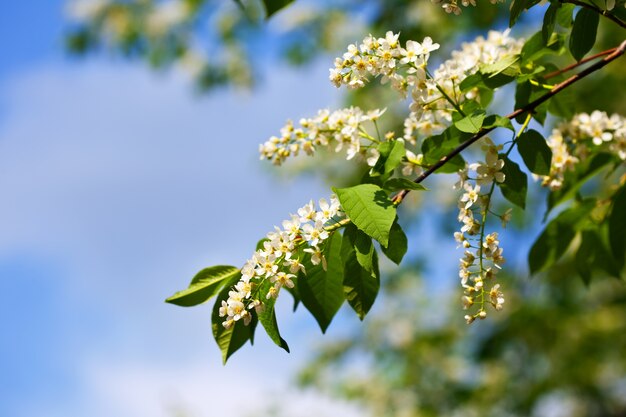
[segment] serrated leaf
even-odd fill
[[[479,110],[472,113],[462,118],[454,123],[457,128],[462,132],[469,133],[477,133],[481,128],[486,115],[484,110]]]
[[[559,3],[551,3],[546,12],[544,16],[542,28],[542,37],[544,44],[547,44],[555,28],[557,15],[561,4]]]
[[[290,351],[287,343],[281,336],[278,327],[275,311],[275,307],[276,299],[272,297],[263,301],[263,306],[257,313],[259,321],[272,341],[278,346],[288,352]],[[266,287],[261,292],[262,294],[266,294],[272,285],[267,279],[264,284]]]
[[[423,185],[419,183],[415,183],[415,182],[405,178],[391,178],[384,183],[383,188],[390,191],[394,191],[409,190],[413,191],[420,190],[418,191],[428,190]]]
[[[377,296],[380,286],[380,282],[378,270],[378,260],[376,252],[374,250],[372,259],[373,271],[368,271],[362,266],[357,258],[355,249],[349,240],[344,237],[341,252],[343,263],[344,272],[343,287],[345,297],[349,304],[362,321],[371,308]]]
[[[195,275],[187,289],[178,292],[165,300],[166,302],[180,306],[188,307],[197,305],[206,301],[215,295],[221,288],[225,281],[239,274],[239,269],[233,266],[228,266],[220,265],[203,269]]]
[[[569,48],[572,55],[579,62],[593,47],[596,41],[597,29],[599,22],[599,15],[596,11],[585,8],[581,8],[577,13],[574,22],[570,36]]]
[[[245,326],[242,320],[237,321],[233,326],[226,330],[222,324],[224,318],[219,316],[219,310],[221,306],[221,302],[227,300],[232,286],[236,284],[239,280],[239,276],[234,276],[225,282],[224,288],[220,292],[217,297],[212,312],[212,331],[214,338],[218,345],[222,354],[223,363],[225,364],[229,357],[240,348],[249,340],[252,340],[253,334],[254,326]]]
[[[524,209],[525,205],[527,190],[527,176],[524,172],[520,170],[519,165],[509,159],[505,155],[501,154],[499,157],[504,160],[504,165],[501,171],[505,176],[504,183],[498,183],[503,195],[506,199]]]
[[[521,134],[517,143],[518,150],[524,162],[530,171],[538,175],[549,175],[552,156],[552,152],[542,135],[538,132],[534,130],[529,130]]]
[[[626,253],[626,186],[623,185],[613,197],[613,206],[608,221],[610,249],[616,261],[617,261],[619,270],[624,268]]]
[[[577,227],[581,219],[585,219],[594,207],[593,201],[587,201],[580,205],[566,210],[550,222],[539,236],[531,248],[528,258],[530,273],[534,274],[547,268],[555,263],[564,253],[569,246],[577,231]]]
[[[395,207],[383,189],[373,184],[362,184],[353,187],[340,189],[332,188],[340,202],[343,209],[352,222],[361,230],[384,246],[388,246],[389,232],[396,216],[396,209]]]
[[[306,274],[300,272],[298,280],[298,289],[302,303],[312,314],[318,323],[322,331],[325,332],[344,300],[343,287],[343,262],[341,257],[342,237],[339,232],[334,232],[328,240],[323,250],[327,265],[327,269],[325,271],[322,264],[314,265],[309,261],[305,262]]]
[[[390,260],[399,265],[407,251],[408,247],[408,240],[406,235],[396,219],[392,227],[390,232],[390,236],[388,248],[382,247],[382,251]]]
[[[262,0],[266,10],[266,18],[270,18],[274,14],[288,5],[295,0]]]

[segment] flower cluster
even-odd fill
[[[363,127],[366,122],[376,123],[385,110],[374,110],[366,113],[356,106],[331,112],[326,109],[319,111],[317,116],[313,118],[304,118],[300,120],[300,127],[295,127],[290,120],[280,131],[280,137],[273,136],[267,141],[259,146],[260,158],[271,160],[274,164],[279,165],[288,157],[298,155],[301,150],[309,155],[314,154],[315,150],[320,146],[332,148],[336,152],[345,149],[348,161],[362,151],[362,139],[372,142],[372,138]]]
[[[427,136],[442,131],[451,124],[453,111],[467,99],[476,98],[476,91],[461,92],[460,85],[468,76],[477,72],[481,65],[491,65],[507,57],[519,54],[523,45],[524,41],[510,37],[508,29],[504,32],[490,31],[487,38],[480,36],[471,42],[463,43],[460,50],[452,51],[452,58],[444,62],[420,87],[412,90],[411,113],[405,122],[405,139],[410,141],[415,131]]]
[[[487,314],[484,304],[489,303],[497,310],[502,309],[504,298],[499,285],[493,283],[497,272],[505,261],[502,255],[503,250],[499,245],[499,239],[497,231],[486,235],[485,228],[487,216],[490,212],[491,198],[496,183],[503,182],[505,178],[501,170],[505,162],[497,157],[500,147],[494,145],[487,139],[485,162],[469,165],[463,170],[459,172],[460,179],[454,188],[462,188],[464,192],[459,199],[459,212],[458,219],[463,225],[460,230],[454,234],[456,241],[465,248],[464,257],[460,259],[460,270],[459,274],[464,291],[463,302],[465,310],[475,306],[475,312],[464,317],[469,324],[477,318],[485,318]],[[510,217],[510,210],[499,216],[504,226]],[[471,179],[470,172],[475,174]],[[485,189],[489,191],[480,193]]]
[[[552,161],[549,175],[543,177],[543,185],[555,190],[559,189],[563,186],[564,175],[567,170],[571,170],[580,161],[585,159],[590,155],[599,152],[609,152],[618,156],[622,161],[626,161],[626,118],[616,114],[609,116],[605,112],[595,111],[590,114],[584,113],[577,114],[569,121],[558,126],[548,139],[548,144],[552,151]]]
[[[247,326],[250,322],[253,309],[262,309],[265,300],[277,297],[282,287],[294,288],[294,281],[299,271],[306,272],[302,261],[306,255],[314,266],[321,264],[325,269],[326,261],[321,249],[322,245],[330,236],[333,230],[348,221],[337,199],[333,194],[329,201],[321,198],[317,208],[312,200],[297,211],[297,215],[291,215],[291,219],[282,221],[282,228],[276,227],[274,231],[268,233],[262,245],[245,264],[241,270],[241,280],[230,290],[228,299],[222,303],[219,309],[219,316],[225,318],[222,325],[228,329],[241,319]]]
[[[384,38],[376,38],[370,35],[364,39],[360,45],[352,44],[348,46],[348,50],[340,57],[336,58],[334,68],[331,68],[329,78],[335,86],[346,85],[351,88],[361,88],[368,80],[368,76],[382,76],[382,83],[390,82],[392,87],[406,97],[409,87],[418,86],[426,79],[426,66],[431,52],[439,48],[439,44],[433,43],[431,38],[427,37],[421,43],[409,40],[403,48],[398,40],[399,34],[388,31]]]
[[[466,7],[470,5],[476,6],[476,0],[461,0],[460,2],[457,0],[430,0],[436,4],[441,4],[442,8],[448,13],[453,13],[457,15],[461,14],[461,9],[459,3]],[[490,0],[491,4],[501,3],[505,0]]]

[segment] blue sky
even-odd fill
[[[224,91],[202,98],[195,96],[187,80],[179,73],[153,74],[140,65],[95,58],[83,61],[68,58],[62,48],[62,1],[12,2],[0,16],[0,193],[0,287],[5,297],[0,306],[0,327],[4,335],[0,348],[0,416],[24,417],[53,416],[166,416],[174,408],[186,409],[195,416],[249,415],[272,398],[292,398],[290,415],[305,416],[316,412],[349,415],[352,408],[308,393],[297,393],[287,388],[294,371],[306,358],[311,346],[321,336],[312,319],[302,314],[282,314],[282,326],[294,352],[290,357],[261,337],[254,349],[245,348],[224,368],[210,333],[209,305],[187,310],[163,303],[163,299],[186,285],[197,270],[213,264],[243,264],[258,238],[311,198],[327,197],[329,190],[313,180],[276,181],[265,164],[257,160],[257,146],[289,119],[307,115],[339,101],[338,92],[327,83],[327,61],[298,71],[279,67],[266,75],[263,86],[251,94]],[[251,385],[245,402],[235,390],[243,383]]]

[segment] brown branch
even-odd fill
[[[568,3],[583,7],[594,11],[602,16],[607,18],[622,27],[626,29],[626,23],[615,16],[611,14],[606,10],[602,10],[596,6],[577,0],[559,0],[560,3]]]
[[[574,75],[562,82],[556,85],[547,93],[523,107],[514,111],[506,116],[509,119],[513,119],[518,116],[532,111],[552,97],[573,84],[590,74],[602,68],[625,53],[626,49],[626,40],[624,40],[613,52],[591,66]],[[452,151],[430,167],[414,180],[415,183],[420,183],[464,150],[496,128],[495,126],[488,128],[482,128],[473,136]],[[391,199],[396,205],[400,203],[411,190],[402,190]]]
[[[579,66],[603,56],[608,55],[615,51],[618,48],[612,48],[607,50],[606,50],[591,56],[590,56],[563,68],[550,73],[542,77],[547,80],[576,68]]]

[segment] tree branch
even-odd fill
[[[574,75],[562,82],[556,85],[547,93],[523,107],[514,111],[506,116],[509,119],[513,119],[518,116],[532,111],[545,102],[563,90],[590,74],[602,68],[625,53],[626,49],[626,40],[624,40],[613,52],[591,66]],[[468,140],[464,142],[425,171],[413,181],[416,183],[420,183],[439,169],[457,155],[497,127],[491,127],[489,128],[483,128]],[[396,205],[400,203],[411,190],[402,190],[391,199]]]
[[[546,80],[554,77],[569,71],[578,67],[588,62],[596,59],[603,56],[608,55],[615,51],[618,48],[613,48],[606,50],[588,57],[581,60],[556,71],[552,72],[542,77]]]
[[[559,0],[560,3],[568,3],[583,7],[594,11],[602,16],[607,18],[622,27],[626,29],[626,23],[615,16],[611,14],[606,10],[601,9],[594,5],[577,0]]]

